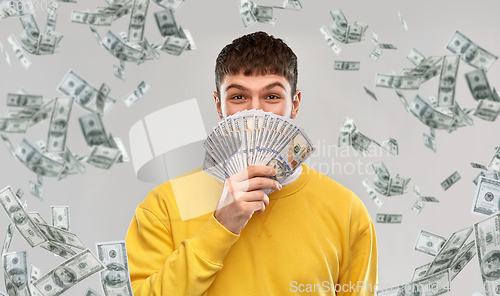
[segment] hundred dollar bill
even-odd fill
[[[475,241],[473,240],[468,244],[463,247],[462,248],[457,256],[455,260],[451,265],[450,270],[450,280],[453,280],[458,274],[467,264],[476,254],[476,250]]]
[[[14,287],[15,295],[24,296],[31,296],[28,286],[27,258],[27,251],[18,251],[20,252],[7,253],[2,255],[3,266],[5,272],[5,276],[9,278]]]
[[[66,149],[63,153],[60,153],[60,156],[68,163],[74,168],[81,173],[85,173],[86,171],[85,166],[80,163],[76,158],[70,151],[67,146]]]
[[[489,164],[488,163],[488,168],[493,170],[496,171],[500,171],[500,146],[496,148],[496,151]]]
[[[119,138],[114,138],[110,136],[110,143],[112,138],[113,140],[112,146],[111,148],[119,149],[121,154],[119,158],[119,161],[122,162],[129,162],[130,160],[130,159],[123,143],[121,139]]]
[[[499,239],[500,235],[500,222],[499,224],[500,214],[496,214],[474,224],[474,229],[477,255],[479,263],[479,267],[485,291],[487,296],[491,296],[496,295],[497,288],[500,283],[500,243]]]
[[[341,48],[337,45],[333,38],[328,31],[328,29],[323,25],[320,29],[320,31],[328,45],[335,53],[337,56],[341,52]]]
[[[61,229],[57,227],[48,225],[44,223],[37,223],[37,226],[47,239],[48,241],[53,242],[80,249],[85,249],[85,247],[78,237],[73,233]]]
[[[43,201],[43,190],[42,185],[36,183],[29,180],[29,185],[30,193],[38,198],[42,201]]]
[[[27,130],[29,126],[29,118],[0,118],[0,132],[13,133],[26,133]]]
[[[190,42],[186,39],[174,36],[167,36],[166,40],[165,41],[160,49],[161,50],[168,53],[172,55],[178,56],[186,49]]]
[[[399,76],[393,75],[377,74],[376,79],[376,83],[375,83],[377,87],[383,87],[397,89],[415,90],[419,88],[420,84],[420,77]]]
[[[100,296],[99,294],[90,288],[89,287],[85,294],[85,296]]]
[[[418,66],[421,62],[425,60],[425,56],[423,55],[414,48],[412,48],[412,50],[408,53],[407,58],[410,61],[416,66]]]
[[[104,112],[104,107],[106,99],[107,98],[110,91],[110,87],[107,84],[103,83],[100,88],[97,94],[96,101],[96,108],[99,113],[103,114]]]
[[[360,68],[360,62],[354,61],[335,61],[334,64],[334,69],[337,70],[359,70]]]
[[[442,113],[437,110],[430,104],[425,101],[417,94],[410,107],[411,113],[418,118],[421,122],[430,127],[437,129],[448,129],[454,124],[455,120],[452,116]]]
[[[423,74],[422,73],[421,80],[421,84],[422,84],[435,77],[442,72],[441,71],[442,65],[440,64],[438,64],[433,66]],[[407,74],[410,75],[411,72]]]
[[[448,269],[462,247],[472,232],[473,231],[472,227],[468,227],[470,228],[463,229],[453,233],[441,248],[435,257],[426,273],[426,276]]]
[[[124,96],[123,101],[127,107],[130,107],[140,99],[144,96],[144,94],[148,91],[150,87],[148,83],[144,81],[142,81],[134,90],[125,97]]]
[[[421,211],[425,205],[419,198],[412,207],[412,210],[416,212],[418,214],[420,214]]]
[[[484,100],[489,100],[494,101],[494,97],[484,70],[480,69],[466,73],[465,72],[465,77],[473,97],[476,101],[486,99]]]
[[[62,152],[65,150],[68,125],[74,99],[73,97],[59,97],[55,99],[55,104],[53,110],[49,128],[47,144],[47,152]]]
[[[144,30],[147,12],[150,0],[135,0],[133,6],[129,25],[128,38],[128,42],[139,42],[143,40]]]
[[[488,169],[487,167],[481,164],[473,163],[471,163],[472,168],[477,168],[482,169],[487,171]]]
[[[55,31],[55,27],[57,20],[57,10],[55,13],[51,14],[49,13],[47,16],[45,32],[46,34],[50,32],[54,32]]]
[[[419,251],[432,256],[436,256],[439,251],[446,241],[446,238],[442,236],[423,230],[421,230],[418,236],[414,250]]]
[[[7,106],[16,107],[31,107],[40,108],[43,104],[43,96],[39,95],[22,94],[14,93],[8,93],[7,96]]]
[[[114,20],[114,16],[111,14],[105,14],[86,12],[76,11],[72,11],[71,17],[70,21],[73,23],[88,24],[88,25],[101,26],[110,26]]]
[[[6,234],[0,255],[2,255],[8,252],[12,241],[13,233],[15,225],[11,222],[8,226],[7,229]]]
[[[427,264],[420,266],[416,268],[415,269],[411,279],[412,282],[417,280],[425,276],[426,271],[430,265],[432,263],[427,263]]]
[[[442,188],[445,190],[449,189],[452,185],[454,185],[459,179],[460,181],[461,176],[459,175],[458,171],[455,171],[454,173],[441,183]]]
[[[132,43],[126,43],[120,38],[115,35],[110,31],[108,31],[102,40],[101,45],[108,51],[117,58],[121,60],[132,62],[136,62],[140,61],[144,54],[144,52],[140,46],[137,48],[131,46]]]
[[[114,295],[133,296],[129,273],[128,260],[125,242],[122,241],[118,242],[96,243],[98,258],[104,264],[105,268],[100,274],[101,282],[105,295]]]
[[[57,88],[57,90],[67,96],[75,96],[74,101],[77,105],[86,110],[92,112],[99,112],[97,106],[97,102],[98,90],[92,86],[89,82],[70,69],[62,80]],[[106,114],[116,101],[110,97],[106,97],[103,109],[104,114]]]
[[[292,10],[302,10],[303,8],[299,0],[284,0],[284,3],[282,7],[279,7],[275,6],[275,8],[287,9]]]
[[[429,57],[424,60],[409,73],[406,75],[411,76],[422,76],[435,66],[442,60],[442,56],[433,56]]]
[[[47,12],[49,15],[53,15],[53,14],[57,13],[57,12],[59,8],[59,4],[56,2],[52,0],[53,1],[50,1],[48,6],[47,8]]]
[[[365,90],[368,95],[369,95],[377,101],[377,97],[376,97],[375,93],[374,93],[370,90],[365,87],[364,88]]]
[[[377,214],[376,218],[376,222],[379,223],[393,223],[391,224],[397,223],[401,223],[402,221],[402,215],[400,214]]]
[[[398,49],[392,44],[378,44],[378,47],[382,49],[387,49],[394,50]]]
[[[371,40],[376,46],[378,43],[378,35],[376,33],[372,32],[371,36]]]
[[[86,162],[96,167],[104,169],[110,169],[113,164],[117,161],[121,154],[119,149],[117,149],[101,146],[94,146],[90,156]]]
[[[244,0],[239,0],[239,6],[240,16],[245,27],[246,28],[257,22],[256,16],[254,15],[252,7],[255,5],[252,1]]]
[[[437,198],[429,196],[421,196],[420,199],[422,202],[439,202],[439,200]]]
[[[32,284],[36,281],[42,276],[42,270],[33,265],[31,265],[30,272],[29,287],[28,285],[31,295],[32,296],[41,296],[41,295],[38,291]]]
[[[435,274],[427,275],[409,283],[404,284],[400,285],[394,287],[376,291],[376,296],[394,296],[409,295],[432,296],[437,296],[449,292],[451,289],[450,277],[449,270],[444,270]]]
[[[157,25],[160,31],[160,34],[164,37],[171,36],[175,36],[180,37],[179,32],[178,26],[177,26],[174,15],[172,10],[168,9],[167,9],[156,12],[155,14],[154,14]]]
[[[104,146],[109,147],[109,143],[105,129],[101,117],[98,113],[93,113],[85,116],[79,117],[79,122],[85,139],[88,146],[99,146],[103,145]]]
[[[394,155],[398,155],[399,153],[398,144],[396,140],[392,138],[388,138],[386,141],[385,139],[383,143],[382,141],[381,147],[385,149]]]
[[[60,257],[68,259],[77,254],[76,252],[72,250],[69,246],[52,241],[49,241],[38,245],[42,248]]]
[[[373,141],[369,138],[360,132],[358,131],[357,131],[352,134],[351,139],[352,143],[352,147],[357,151],[364,157],[368,154],[368,148],[369,146]]]
[[[437,98],[439,107],[450,107],[454,105],[455,99],[455,92],[457,76],[460,59],[460,55],[456,55],[452,56],[444,56],[442,69],[439,83],[438,94]]]
[[[179,30],[181,34],[181,37],[188,40],[189,44],[186,50],[195,50],[196,48],[196,46],[193,38],[189,30],[185,29],[182,29],[182,27],[179,27]]]
[[[23,209],[19,200],[14,194],[10,186],[9,186],[0,191],[0,203],[19,232],[32,247],[34,247],[46,241],[46,239],[38,228],[29,218],[27,214],[24,209]]]
[[[113,67],[114,75],[124,81],[125,81],[125,78],[124,69],[115,65],[113,65]]]
[[[356,127],[354,123],[354,120],[348,117],[345,117],[343,121],[339,135],[338,142],[338,146],[341,147],[346,147],[351,146],[352,143],[351,138],[352,134],[356,131]]]
[[[455,54],[461,54],[461,58],[465,63],[478,69],[482,69],[488,71],[495,62],[498,57],[494,55],[480,47],[460,32],[461,31],[456,30],[450,39],[447,45],[446,44],[446,49]]]
[[[398,90],[397,88],[396,93],[398,96],[398,97],[407,111],[408,112],[410,113],[411,112],[410,110],[410,106],[409,106],[407,101],[403,94],[400,90]]]
[[[152,0],[154,3],[164,8],[172,10],[174,12],[180,7],[184,0]]]
[[[435,138],[432,137],[425,133],[423,133],[423,135],[424,145],[429,148],[435,152],[437,151],[436,147]]]
[[[480,214],[485,215],[490,215],[500,210],[500,180],[491,179],[486,177],[480,176],[477,184],[476,191],[474,197],[473,204],[471,212]]]
[[[8,65],[11,66],[10,56],[8,54],[5,50],[2,43],[0,41],[0,50],[2,53]]]
[[[44,176],[53,177],[57,177],[65,169],[65,165],[46,156],[36,149],[25,139],[23,139],[16,150],[15,155],[17,159],[32,171],[40,175]]]
[[[64,230],[69,231],[70,230],[70,226],[69,207],[67,206],[51,206],[51,214],[52,212],[51,218],[52,226],[54,226]]]
[[[481,100],[477,106],[476,110],[474,111],[473,115],[487,121],[495,121],[498,116],[500,113],[500,102],[491,101],[487,100]]]
[[[365,178],[362,182],[362,183],[369,195],[369,196],[372,200],[380,209],[383,204],[383,202],[372,187],[369,182],[367,178]],[[377,216],[378,218],[378,215]]]
[[[404,27],[407,32],[408,32],[408,28],[407,24],[401,15],[398,9],[397,13],[398,11],[398,15],[400,20]]]
[[[372,52],[371,51],[370,57],[375,60],[378,61],[378,58],[379,60],[381,53],[382,55],[382,50],[377,47],[375,47]]]
[[[59,296],[70,288],[83,280],[104,269],[104,267],[94,255],[87,248],[86,250],[65,261],[35,282],[33,284],[40,292],[44,296]]]

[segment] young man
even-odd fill
[[[258,165],[250,166],[227,179],[224,184],[199,169],[180,176],[155,188],[138,207],[129,228],[126,240],[132,285],[135,296],[154,295],[292,295],[296,292],[312,292],[316,295],[374,295],[377,282],[377,249],[374,225],[361,200],[350,190],[303,164],[281,185],[270,177],[277,173],[273,168]],[[219,119],[246,109],[260,109],[291,118],[297,117],[302,94],[297,88],[297,58],[291,49],[281,40],[260,31],[237,39],[223,49],[217,58],[215,72],[216,90],[213,94]],[[224,188],[222,195],[228,195],[234,201],[221,209],[215,217],[213,212],[182,222],[176,201],[187,197],[202,203],[211,190]],[[276,190],[267,196],[261,189],[266,188]]]

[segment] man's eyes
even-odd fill
[[[269,100],[275,100],[280,99],[280,97],[276,95],[269,95],[264,99]],[[231,96],[231,100],[242,100],[247,99],[243,96],[241,95],[237,95],[232,97]]]

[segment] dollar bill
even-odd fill
[[[417,238],[416,244],[413,250],[419,251],[432,256],[436,256],[439,251],[446,241],[446,238],[442,236],[423,230],[421,230]]]
[[[420,199],[422,202],[439,202],[439,200],[437,198],[429,196],[421,196]]]
[[[8,252],[12,241],[13,235],[14,230],[15,226],[12,222],[10,222],[7,228],[6,234],[0,255],[2,255]]]
[[[491,101],[487,100],[481,100],[477,106],[476,110],[474,111],[473,115],[487,121],[495,121],[498,116],[500,113],[500,102]]]
[[[457,171],[455,172],[445,180],[441,183],[442,188],[445,190],[449,189],[449,188],[457,182],[461,177]]]
[[[80,107],[90,112],[99,112],[97,106],[97,102],[98,90],[92,86],[89,82],[72,70],[70,69],[62,80],[57,88],[57,90],[66,96],[74,96],[74,102]],[[106,97],[103,109],[103,115],[109,111],[116,101],[110,97]]]
[[[180,37],[179,32],[178,26],[177,26],[173,12],[171,9],[166,9],[156,12],[154,15],[155,19],[161,35],[164,37],[171,36],[175,36]]]
[[[462,247],[454,262],[451,264],[450,271],[450,280],[453,280],[458,274],[468,263],[476,254],[476,250],[475,241],[473,240],[468,244]]]
[[[458,231],[452,234],[438,252],[435,257],[425,275],[428,276],[448,269],[462,247],[472,232],[474,230],[470,227]]]
[[[494,55],[480,47],[463,34],[460,31],[456,30],[450,39],[447,45],[446,44],[446,49],[455,54],[460,54],[463,61],[469,65],[478,69],[482,69],[488,71],[495,62],[498,57]]]
[[[83,280],[104,269],[104,267],[94,255],[87,248],[86,250],[65,261],[33,283],[33,284],[40,292],[44,296],[59,296],[70,288]]]
[[[354,61],[335,61],[334,64],[334,69],[337,70],[359,70],[360,68],[360,62]]]
[[[186,50],[194,50],[196,49],[196,45],[192,36],[189,30],[183,29],[181,28],[183,27],[179,27],[180,33],[181,33],[181,37],[188,40],[189,44]]]
[[[28,286],[27,258],[27,251],[18,251],[20,252],[15,252],[3,254],[2,257],[3,265],[6,277],[8,277],[12,284],[16,295],[23,296],[31,296]]]
[[[25,139],[23,139],[16,150],[15,157],[22,163],[32,171],[39,175],[51,177],[57,177],[65,169],[65,165],[46,156],[36,149]]]
[[[44,249],[58,256],[63,258],[68,259],[77,254],[76,252],[72,250],[69,246],[55,242],[56,241],[48,241],[46,242],[39,245],[39,246]]]
[[[485,215],[490,215],[500,210],[500,181],[498,180],[488,178],[484,176],[480,176],[478,180],[473,202],[473,204],[471,212],[480,214]]]
[[[247,28],[258,21],[257,20],[253,12],[252,6],[253,7],[254,5],[253,1],[246,0],[239,0],[239,6],[240,16],[245,27],[246,28]]]
[[[186,49],[190,42],[186,39],[174,36],[167,36],[167,37],[161,48],[161,50],[168,53],[172,55],[178,56]]]
[[[338,146],[341,147],[347,147],[352,145],[352,141],[351,138],[352,134],[356,131],[356,127],[352,118],[346,117],[345,117],[342,124],[339,135],[338,142]]]
[[[48,135],[47,146],[47,152],[62,152],[65,150],[68,125],[74,99],[73,97],[59,97],[55,99],[55,103],[51,117]]]
[[[29,185],[30,193],[38,198],[42,201],[43,201],[43,189],[41,185],[37,183],[33,182],[30,179],[29,181]]]
[[[302,10],[303,8],[299,0],[284,0],[284,3],[282,7],[275,7],[277,8],[293,10]]]
[[[334,40],[333,38],[328,31],[328,29],[323,25],[320,29],[320,31],[328,45],[335,53],[338,56],[341,51],[341,49]]]
[[[47,239],[48,241],[53,242],[80,249],[85,249],[85,247],[78,237],[73,233],[60,229],[60,228],[43,223],[36,223],[37,226]]]
[[[392,44],[378,44],[378,47],[382,49],[386,49],[395,50],[398,48]]]
[[[457,76],[460,59],[460,55],[455,55],[453,56],[444,56],[442,69],[439,83],[438,94],[437,98],[439,107],[453,107],[455,100],[455,92]]]
[[[473,163],[471,163],[472,168],[477,168],[482,169],[487,171],[488,169],[487,167],[481,164]],[[500,161],[499,164],[500,166]]]
[[[376,291],[376,296],[386,296],[409,295],[436,296],[449,292],[451,289],[450,277],[449,270],[444,270],[435,274],[427,275],[416,280],[405,284],[381,290]]]
[[[52,226],[68,231],[70,230],[70,224],[69,207],[67,206],[51,206],[51,211],[52,215],[51,216],[51,220]]]
[[[425,205],[419,198],[414,204],[411,209],[417,213],[418,214],[420,214],[421,211]]]
[[[376,46],[378,43],[378,35],[376,33],[372,32],[371,35],[371,40]]]
[[[47,8],[47,12],[49,15],[53,15],[53,14],[57,13],[57,12],[59,8],[59,4],[56,2],[52,0],[53,1],[50,1],[48,6]]]
[[[423,133],[423,135],[424,145],[429,148],[435,152],[437,151],[436,146],[435,138],[425,133]]]
[[[383,204],[383,202],[372,187],[369,182],[367,178],[365,178],[362,182],[363,185],[367,191],[369,195],[369,196],[372,200],[377,206],[380,209]],[[377,216],[378,218],[378,215]]]
[[[14,194],[10,186],[9,186],[0,191],[0,203],[11,220],[19,232],[32,247],[36,246],[46,241],[45,237],[43,235],[38,228],[29,218],[27,214],[24,209],[23,209],[19,200]]]
[[[62,153],[60,155],[62,158],[74,168],[81,173],[85,173],[86,171],[85,166],[81,164],[82,163],[78,160],[76,158],[66,146],[66,150]]]
[[[377,74],[376,79],[376,86],[379,87],[398,89],[415,90],[419,88],[420,84],[420,77],[399,76],[393,75]]]
[[[372,51],[370,55],[371,58],[377,61],[378,61],[378,58],[379,60],[381,53],[382,55],[382,50],[380,48],[376,47],[372,50]]]
[[[484,70],[480,69],[466,73],[465,72],[465,77],[469,88],[471,92],[473,97],[476,101],[481,100],[489,100],[494,101],[494,97]]]
[[[98,257],[105,267],[105,268],[100,274],[101,282],[105,295],[114,295],[133,296],[133,295],[129,273],[128,260],[125,242],[121,241],[119,242],[112,242],[98,243],[96,244]]]
[[[364,157],[368,154],[368,149],[370,145],[372,142],[372,140],[360,132],[356,130],[351,136],[352,147],[357,151]]]
[[[28,285],[31,295],[32,296],[41,296],[41,295],[38,291],[32,284],[42,276],[42,270],[37,267],[33,265],[32,264],[30,270],[30,274],[29,285]]]
[[[132,43],[126,43],[120,38],[115,35],[110,31],[108,31],[102,40],[101,45],[114,56],[120,60],[132,62],[139,62],[144,55],[143,49],[139,46],[138,48],[132,47]]]
[[[124,69],[115,65],[113,65],[113,67],[114,75],[120,79],[124,81],[125,81],[125,78]]]
[[[90,156],[86,162],[96,167],[104,169],[109,169],[117,160],[120,157],[121,153],[119,149],[117,149],[101,146],[94,146]]]
[[[485,291],[487,296],[492,296],[496,294],[496,289],[500,283],[499,269],[500,253],[500,243],[499,239],[500,235],[499,231],[500,227],[499,218],[499,214],[496,214],[476,223],[473,225],[474,229],[477,254],[479,263],[479,267]]]
[[[376,222],[379,223],[390,223],[392,224],[397,223],[401,223],[402,221],[402,215],[400,214],[377,214],[376,218]]]
[[[413,47],[409,53],[408,52],[407,59],[411,62],[416,66],[418,66],[421,62],[425,60],[425,56],[423,55],[414,48]]]
[[[377,101],[377,97],[376,97],[375,93],[374,93],[370,90],[365,87],[364,88],[367,94],[371,96],[371,97]]]
[[[114,138],[110,136],[110,143],[112,138],[113,140],[112,146],[111,148],[119,149],[121,154],[119,158],[119,161],[122,162],[129,162],[130,160],[130,159],[127,152],[125,148],[125,146],[120,138]]]
[[[96,108],[99,113],[104,114],[104,107],[106,99],[107,98],[110,91],[110,87],[107,84],[103,83],[100,88],[97,94],[96,101]]]
[[[148,91],[150,87],[148,83],[144,81],[142,81],[134,90],[125,97],[124,96],[123,101],[127,107],[130,107],[143,97],[146,92]]]
[[[139,42],[143,40],[144,31],[147,12],[150,0],[135,0],[133,6],[129,25],[128,38],[128,42]]]
[[[14,107],[24,107],[39,108],[43,105],[44,101],[43,100],[43,96],[39,95],[22,94],[14,93],[8,93],[7,96],[7,106]]]
[[[77,11],[72,11],[70,21],[73,23],[77,23],[90,25],[97,26],[110,26],[114,20],[114,16],[111,14],[104,14],[87,12]]]
[[[408,33],[408,28],[407,24],[401,15],[398,9],[397,13],[398,11],[398,15],[400,20],[403,25],[403,26]]]
[[[455,121],[454,117],[440,112],[436,109],[430,104],[422,99],[419,95],[416,95],[410,107],[411,113],[418,118],[421,122],[430,127],[437,129],[448,129],[452,126]]]
[[[421,84],[422,84],[435,77],[441,73],[442,64],[438,64],[433,66],[423,74],[422,73],[421,80]],[[410,75],[411,71],[410,73],[407,75]]]
[[[398,155],[399,153],[398,144],[396,140],[392,138],[388,138],[388,139],[383,141],[381,145],[381,147],[385,149],[394,155]]]
[[[488,166],[488,168],[493,170],[496,171],[500,171],[500,146],[496,148],[496,151],[489,163]]]
[[[0,132],[0,137],[6,146],[8,150],[13,157],[15,157],[15,151],[12,145],[12,144],[6,135],[2,132]]]
[[[98,146],[102,145],[108,147],[109,147],[109,143],[105,129],[101,117],[98,113],[93,113],[85,116],[79,117],[79,122],[84,136],[86,141],[87,145],[92,146]]]
[[[425,264],[416,268],[415,269],[411,279],[412,282],[417,280],[425,276],[426,271],[430,265],[430,263],[426,263],[428,264]]]
[[[11,133],[26,133],[27,130],[29,126],[29,118],[0,118],[0,132]]]
[[[174,12],[180,7],[184,0],[152,0],[154,3],[164,8],[172,10]]]
[[[410,113],[411,111],[410,112],[410,107],[406,99],[403,94],[400,90],[396,89],[396,93],[398,97],[407,111],[408,112]]]
[[[53,35],[54,32],[50,32],[47,34],[40,35],[36,48],[36,55],[43,55],[54,54],[57,44],[57,36]]]

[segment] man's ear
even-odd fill
[[[292,111],[291,118],[294,119],[295,119],[299,110],[299,108],[301,100],[301,91],[298,89],[297,89],[295,94],[293,97],[292,107]]]
[[[219,119],[221,119],[223,118],[221,106],[221,101],[218,96],[216,91],[214,91],[213,94],[214,100],[219,117]]]

